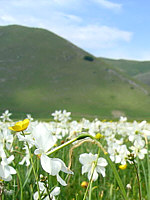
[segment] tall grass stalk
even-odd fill
[[[135,162],[133,161],[134,166],[136,173],[138,186],[139,194],[139,200],[142,200],[141,187],[139,175],[139,171],[137,167]]]
[[[38,181],[39,183],[38,178],[38,174],[36,172],[34,164],[32,157],[31,151],[29,145],[27,141],[26,144],[28,148],[29,153],[32,166],[35,179],[37,184],[37,188],[39,199],[40,200],[41,200],[40,190],[39,185]],[[25,135],[23,131],[22,132],[22,133],[25,138]]]
[[[145,168],[143,164],[143,163],[142,161],[143,170],[145,178],[146,187],[147,191],[147,200],[150,200],[150,165],[149,150],[149,146],[147,137],[144,133],[145,143],[146,141],[147,154],[146,154],[147,168],[148,172],[146,176]]]

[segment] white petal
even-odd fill
[[[98,177],[98,174],[95,169],[93,175],[92,180],[95,181],[96,181]],[[91,169],[88,173],[88,178],[90,181],[92,173]]]
[[[72,171],[67,168],[65,164],[62,160],[57,158],[53,158],[53,161],[57,161],[61,163],[61,171],[62,171],[69,174],[74,174]]]
[[[60,174],[57,174],[57,180],[61,185],[66,186],[67,185],[65,181],[58,175]]]
[[[106,160],[107,159],[105,159],[101,157],[97,159],[99,160],[98,161],[97,165],[102,166],[107,166],[108,164]]]
[[[10,174],[7,178],[3,178],[4,181],[11,181],[12,180],[12,176]]]
[[[4,170],[4,169],[0,164],[0,177],[3,177],[1,178],[5,177]]]
[[[51,158],[50,158],[44,154],[42,154],[41,157],[41,164],[43,169],[51,175],[53,175],[53,176],[58,174],[61,169],[61,163],[58,161],[56,161]]]
[[[16,174],[16,171],[13,167],[9,166],[10,175],[11,174]]]
[[[7,160],[8,164],[9,164],[14,160],[14,156],[12,154]]]
[[[116,155],[115,159],[115,163],[120,163],[121,161],[121,157],[118,155]]]
[[[40,149],[35,149],[34,153],[35,155],[39,155],[40,154],[44,152]]]
[[[79,160],[81,164],[85,165],[91,163],[97,159],[97,154],[93,155],[92,153],[87,154],[89,153],[84,153],[80,155]]]
[[[34,200],[38,200],[39,194],[38,196],[38,191],[34,193],[33,198]]]
[[[60,187],[55,187],[50,194],[52,196],[56,196],[60,194]]]
[[[3,167],[4,176],[2,177],[7,179],[10,175],[10,173],[9,166],[7,166]]]
[[[34,128],[32,133],[35,140],[35,144],[37,148],[45,150],[43,151],[46,152],[49,150],[49,149],[53,147],[56,142],[56,138],[54,138],[44,124],[40,123]]]
[[[105,177],[105,168],[103,167],[97,166],[96,168],[97,172],[102,174],[103,177]]]
[[[142,149],[141,148],[140,153],[145,154],[147,154],[147,149],[143,148],[145,149]]]
[[[98,174],[96,170],[94,170],[93,176],[92,180],[93,178],[93,181],[96,181],[98,178]]]
[[[92,167],[92,165],[90,164],[86,165],[83,165],[82,168],[82,174],[83,174],[90,171]]]

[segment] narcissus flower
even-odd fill
[[[105,177],[105,167],[106,167],[108,163],[107,162],[104,158],[100,157],[97,159],[97,154],[93,155],[92,153],[84,153],[80,155],[79,160],[82,165],[83,165],[82,168],[82,174],[86,173],[87,171],[88,173],[88,179],[90,180],[93,172],[93,178],[92,176],[93,181],[96,181],[98,178],[98,173],[102,174],[103,177]],[[95,166],[95,165],[96,159],[97,161],[97,165]],[[93,171],[92,173],[94,165],[95,167],[94,171],[94,173]]]
[[[29,124],[29,119],[25,119],[23,121],[15,122],[17,123],[13,126],[8,128],[11,130],[18,132],[26,130]]]
[[[68,174],[73,174],[73,172],[67,168],[65,164],[61,159],[57,158],[51,158],[47,156],[47,154],[48,150],[52,148],[55,144],[57,139],[50,133],[46,126],[41,123],[38,124],[38,125],[34,127],[32,134],[34,138],[36,149],[35,148],[34,154],[39,156],[40,157],[41,165],[44,171],[45,171],[51,175],[54,176],[56,176],[57,180],[61,185],[65,186],[67,185],[65,181],[59,176],[59,172],[62,171]]]
[[[16,174],[16,170],[12,167],[8,165],[14,160],[14,156],[12,154],[9,158],[3,157],[2,156],[2,161],[0,163],[0,178],[4,180],[5,181],[10,181],[12,180],[12,176],[10,175],[15,174]]]

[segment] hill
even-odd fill
[[[106,63],[129,75],[145,84],[150,85],[150,61],[137,61],[127,60],[119,59],[121,60],[116,60],[105,58],[99,58],[101,59]]]
[[[31,113],[35,117],[45,118],[49,117],[52,112],[57,109],[66,109],[72,112],[74,118],[80,118],[82,117],[93,118],[97,117],[102,118],[114,118],[120,115],[125,115],[131,119],[149,119],[150,101],[150,91],[149,87],[141,84],[140,83],[124,73],[100,59],[93,56],[62,38],[49,31],[43,29],[23,27],[23,26],[12,25],[10,26],[0,27],[0,110],[1,112],[8,108],[13,113],[15,118],[24,118],[26,113]]]

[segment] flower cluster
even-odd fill
[[[1,115],[0,128],[0,179],[7,181],[11,181],[13,177],[16,173],[15,164],[14,144],[17,139],[17,144],[20,143],[22,144],[21,150],[24,152],[17,163],[21,166],[22,165],[29,167],[32,163],[32,167],[34,170],[33,154],[40,159],[40,166],[43,171],[56,178],[57,182],[62,186],[66,186],[67,184],[66,180],[62,178],[62,172],[71,175],[75,173],[70,170],[62,159],[58,158],[51,153],[53,153],[77,140],[81,134],[87,134],[99,142],[102,140],[104,148],[112,162],[119,165],[119,169],[126,169],[127,163],[132,165],[131,156],[133,160],[139,159],[142,160],[148,152],[146,146],[146,144],[150,137],[150,125],[145,120],[139,123],[135,121],[132,123],[127,121],[127,118],[123,117],[122,116],[118,122],[111,122],[101,121],[97,119],[93,120],[92,122],[84,118],[79,121],[71,121],[71,113],[65,110],[61,111],[56,111],[51,115],[54,117],[54,121],[44,122],[33,121],[33,118],[28,114],[26,119],[22,121],[14,122],[9,119],[11,113],[7,110]],[[79,157],[79,161],[82,165],[82,174],[88,173],[88,180],[96,181],[100,173],[104,178],[107,174],[106,169],[108,164],[107,160],[98,154],[91,153],[82,153]],[[55,199],[55,196],[60,194],[60,188],[57,187],[52,191],[47,192],[48,185],[38,180],[35,173],[37,181],[37,191],[34,192],[33,199],[38,199],[40,195],[46,194],[44,199]],[[69,141],[56,148],[56,145],[64,138]]]

